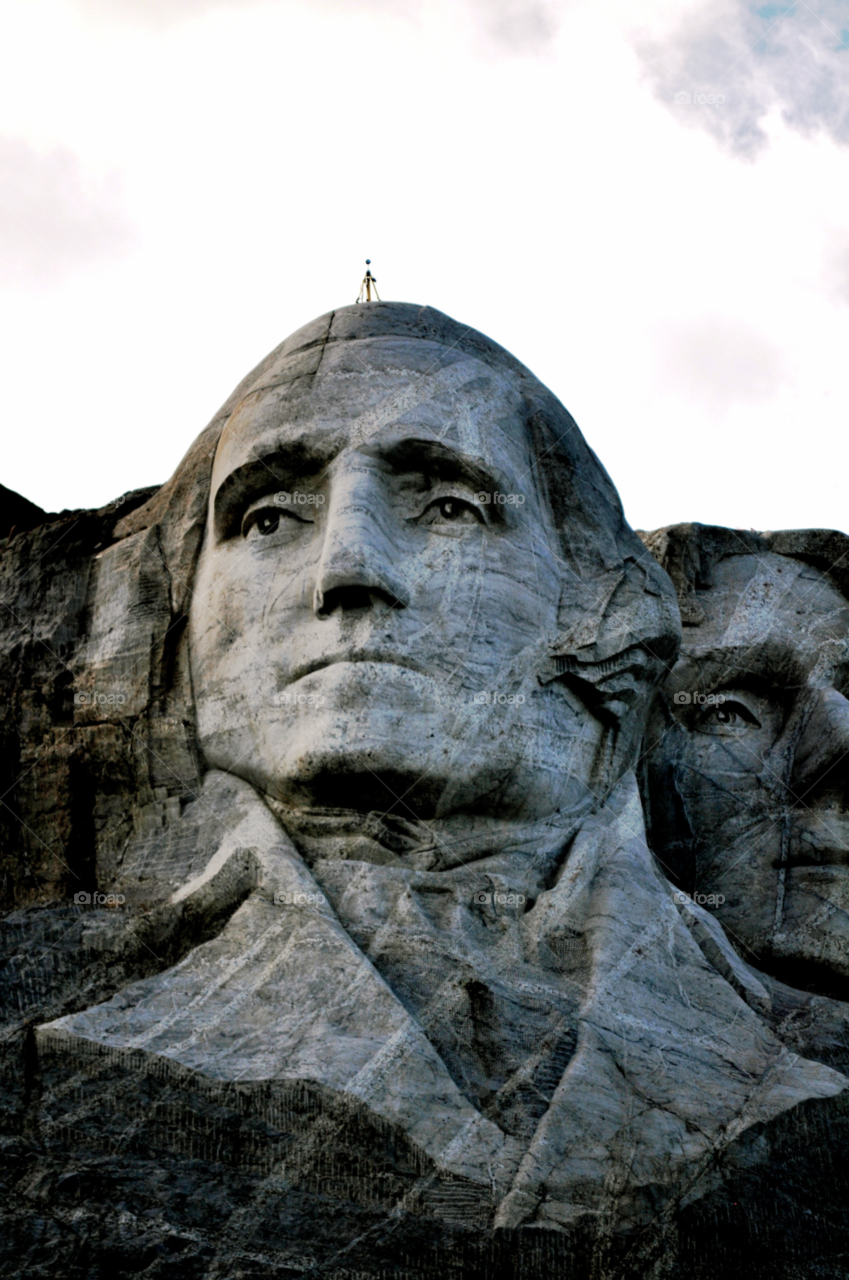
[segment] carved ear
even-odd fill
[[[616,724],[639,710],[676,658],[681,626],[671,584],[654,561],[643,562],[629,556],[618,568],[585,583],[573,575],[562,587],[558,619],[561,630],[538,677],[543,685],[559,678],[572,686],[600,718]]]
[[[661,676],[655,673],[656,661],[642,646],[634,645],[609,658],[596,662],[581,660],[577,655],[554,655],[552,680],[558,678],[575,689],[600,720],[617,725],[628,715],[638,714],[642,705]],[[542,684],[548,682],[541,677]]]
[[[579,579],[575,576],[562,584],[558,609],[558,630],[557,653],[569,653],[596,648],[615,593],[625,580],[625,569],[623,564],[612,571],[598,573],[589,581]]]

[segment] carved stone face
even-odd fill
[[[677,868],[684,889],[702,895],[724,895],[716,914],[743,955],[795,986],[846,994],[841,980],[849,978],[849,703],[849,649],[849,603],[824,575],[799,560],[769,553],[727,556],[712,568],[712,587],[697,597],[706,617],[700,626],[686,630],[684,651],[664,690],[668,721],[653,728],[660,741],[650,760],[649,786],[654,838],[660,858]]]
[[[536,672],[556,634],[563,556],[547,503],[537,491],[519,392],[511,374],[426,340],[343,343],[325,353],[318,376],[248,396],[232,415],[216,451],[207,528],[190,613],[191,662],[201,744],[207,764],[234,772],[285,803],[390,810],[402,816],[473,812],[512,817],[539,816],[583,803],[604,730],[583,704],[557,681],[541,688]]]

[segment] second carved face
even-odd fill
[[[703,532],[701,549],[690,548],[691,592],[683,598],[692,625],[686,627],[682,655],[664,687],[653,718],[647,773],[647,800],[654,848],[673,880],[715,913],[744,958],[793,986],[845,998],[849,992],[849,604],[837,576],[808,560],[771,551],[768,544],[735,546],[733,532],[722,530],[726,545],[722,549]],[[680,537],[698,540],[700,526],[688,526]]]

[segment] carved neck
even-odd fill
[[[366,812],[336,808],[293,808],[266,796],[265,801],[285,828],[307,864],[313,866],[320,861],[353,861],[408,868],[425,872],[442,872],[485,859],[518,857],[530,860],[545,880],[556,865],[566,842],[574,835],[590,808],[554,813],[540,822],[522,822],[462,815],[425,822],[398,817],[390,813]]]

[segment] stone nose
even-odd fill
[[[791,778],[791,792],[798,801],[807,805],[819,798],[829,797],[842,803],[849,794],[849,701],[834,688],[819,691],[796,748]]]
[[[317,616],[327,618],[337,609],[348,610],[370,608],[403,608],[409,604],[409,596],[398,561],[398,529],[392,529],[393,512],[378,475],[367,463],[334,477],[331,483],[323,544],[314,587],[313,607]]]

